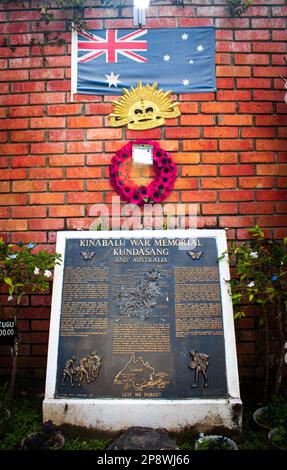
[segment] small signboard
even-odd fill
[[[16,328],[15,321],[10,319],[6,320],[4,319],[0,319],[0,344],[3,345],[12,345],[14,341],[14,337],[16,333]]]

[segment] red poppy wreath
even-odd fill
[[[161,202],[169,195],[173,188],[177,175],[177,167],[170,154],[161,148],[158,143],[152,141],[142,140],[138,140],[129,143],[118,150],[112,160],[110,167],[110,178],[111,184],[114,189],[120,196],[121,200],[138,205],[142,205],[146,203],[152,203]],[[153,166],[155,173],[154,179],[147,185],[138,185],[129,179],[125,180],[125,173],[124,169],[125,163],[132,159],[132,149],[134,144],[147,145],[152,146]]]

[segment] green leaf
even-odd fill
[[[13,282],[11,278],[10,277],[6,277],[5,279],[4,277],[4,281],[7,285],[12,286],[13,286]]]
[[[250,294],[249,297],[249,302],[251,302],[254,298],[254,294]]]

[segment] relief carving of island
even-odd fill
[[[130,359],[124,367],[115,377],[114,384],[119,385],[123,385],[125,390],[133,389],[136,391],[141,391],[147,389],[156,388],[162,391],[170,381],[168,379],[168,374],[164,372],[158,372],[156,373],[154,368],[150,366],[149,362],[145,362],[142,357],[135,358],[137,357],[133,354]]]
[[[162,296],[160,289],[160,281],[165,275],[155,268],[154,268],[148,272],[144,273],[143,278],[138,281],[136,285],[130,286],[122,286],[122,290],[116,294],[118,310],[120,315],[132,318],[132,317],[144,320],[148,319],[151,315],[151,310],[157,305],[159,300]]]

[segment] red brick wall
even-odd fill
[[[148,27],[177,27],[215,25],[216,31],[217,93],[180,95],[176,97],[181,103],[181,117],[167,122],[167,126],[146,132],[137,132],[107,127],[107,115],[112,109],[110,97],[77,95],[74,103],[70,103],[70,45],[45,45],[46,64],[37,41],[43,44],[45,35],[63,31],[65,24],[63,12],[54,8],[55,19],[47,25],[39,22],[40,16],[36,1],[12,2],[0,7],[0,230],[10,242],[36,242],[41,246],[53,250],[57,231],[88,228],[93,217],[88,216],[90,206],[97,202],[110,202],[113,194],[107,177],[110,160],[115,150],[131,139],[148,137],[161,142],[162,147],[171,152],[179,167],[179,175],[173,192],[166,202],[198,203],[200,228],[229,228],[228,237],[242,240],[248,237],[248,229],[257,223],[277,238],[287,234],[286,202],[287,106],[284,102],[284,83],[279,75],[287,76],[287,68],[285,64],[287,31],[286,24],[287,8],[284,0],[254,0],[254,6],[241,18],[230,18],[225,0],[193,0],[184,8],[170,6],[170,0],[158,1],[148,9]],[[20,367],[43,375],[45,371],[50,308],[50,295],[33,295],[25,299],[18,328],[22,331]],[[240,371],[242,378],[253,372],[254,364],[260,374],[260,361],[256,355],[258,334],[255,328],[258,322],[257,311],[252,309],[250,316],[237,325]],[[100,2],[90,1],[95,6],[84,10],[89,28],[133,27],[131,8],[123,8],[119,19],[119,9],[99,7]],[[1,363],[4,368],[9,365],[9,350],[2,347]],[[69,41],[71,36],[66,33],[61,36]]]

